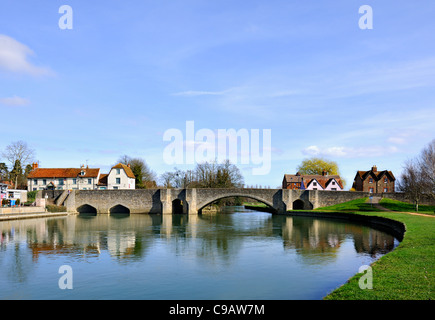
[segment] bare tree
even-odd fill
[[[416,211],[418,211],[419,204],[424,196],[424,192],[426,187],[426,181],[418,163],[414,160],[410,160],[405,163],[404,170],[401,175],[401,179],[398,184],[399,190],[403,192],[407,198],[415,204]]]
[[[25,166],[31,163],[34,159],[35,153],[34,149],[29,147],[26,142],[20,140],[20,141],[13,142],[5,148],[5,150],[2,154],[3,157],[7,159],[10,163],[12,168],[18,159],[22,166]]]
[[[418,164],[420,168],[424,181],[424,194],[433,200],[435,200],[435,139],[430,142],[427,147],[423,149],[418,160]]]

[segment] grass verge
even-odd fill
[[[422,300],[435,299],[434,289],[435,283],[435,217],[427,217],[398,212],[379,212],[368,210],[366,206],[362,206],[364,211],[359,210],[351,213],[358,215],[377,216],[399,221],[405,224],[406,228],[405,237],[398,247],[391,252],[385,255],[371,265],[373,273],[373,289],[360,289],[359,281],[363,274],[357,274],[348,280],[345,284],[328,294],[324,299],[329,300]],[[349,208],[361,206],[362,200],[324,208],[322,210],[333,210],[337,212],[344,211],[349,212]],[[399,208],[399,204],[395,204],[395,208]]]
[[[415,209],[415,205],[410,203],[407,203],[395,200],[384,198],[380,201],[380,205],[381,205],[386,208],[393,211],[417,213],[435,215],[435,206],[423,205],[419,205],[419,209],[418,212]]]

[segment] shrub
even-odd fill
[[[48,205],[46,205],[46,208],[48,212],[66,212],[66,207],[64,206]]]

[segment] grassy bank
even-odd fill
[[[334,206],[322,208],[322,210],[333,210],[337,212],[349,212],[349,208],[362,208],[362,210],[354,210],[353,214],[382,217],[399,221],[405,224],[406,230],[404,239],[396,249],[382,257],[371,265],[373,273],[373,289],[359,289],[359,280],[363,274],[355,274],[347,283],[332,292],[324,298],[330,300],[404,300],[422,300],[435,299],[435,217],[418,216],[406,213],[392,212],[376,212],[364,205],[365,199],[358,201],[353,201]],[[397,208],[403,205],[393,203],[391,207]]]
[[[419,205],[419,208],[418,213],[415,209],[415,205],[413,204],[402,202],[395,200],[384,198],[380,201],[381,205],[386,208],[393,211],[405,212],[409,212],[425,214],[435,215],[435,206],[423,205]]]
[[[378,211],[376,208],[369,203],[367,203],[368,198],[359,198],[361,199],[357,199],[350,201],[326,207],[321,207],[314,210],[319,211],[344,211],[348,212],[359,211]]]

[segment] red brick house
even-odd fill
[[[376,166],[374,166],[368,171],[357,171],[353,184],[352,188],[356,191],[360,191],[372,193],[395,193],[395,178],[392,172],[387,170],[382,171],[378,171]]]

